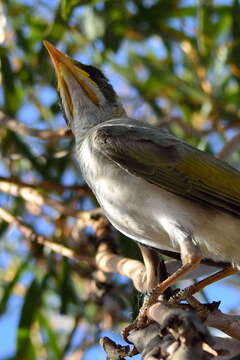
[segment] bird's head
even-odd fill
[[[58,89],[66,121],[76,135],[75,131],[83,133],[99,123],[114,118],[126,115],[125,111],[122,106],[116,94],[108,80],[101,71],[94,67],[89,65],[85,65],[70,58],[59,51],[53,45],[47,41],[43,42],[49,53],[56,72],[58,83]]]

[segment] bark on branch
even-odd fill
[[[149,318],[155,322],[151,326],[140,330],[133,330],[128,337],[128,340],[133,343],[135,347],[142,356],[142,360],[205,360],[213,358],[217,360],[232,360],[236,356],[240,358],[240,344],[239,340],[240,328],[240,317],[224,314],[219,310],[215,308],[207,312],[208,307],[199,303],[193,298],[191,304],[197,304],[196,311],[189,305],[172,305],[160,302],[151,306],[148,312]],[[135,287],[141,292],[146,291],[146,270],[143,264],[139,261],[130,259],[114,254],[106,243],[102,243],[99,247],[96,257],[96,265],[101,271],[109,273],[116,273],[126,276],[132,280]],[[106,337],[102,343],[108,355],[108,359],[123,359],[127,356],[133,355],[132,351],[125,347],[117,345]],[[210,336],[206,326],[214,327],[233,337],[233,339],[228,340]],[[205,273],[214,271],[213,267],[201,264],[195,273],[190,275],[192,278],[203,275]],[[180,264],[178,260],[166,262],[167,271],[169,274],[173,273]]]
[[[182,309],[178,306],[170,306],[166,303],[161,302],[152,306],[152,312],[155,322],[144,328],[133,330],[128,337],[128,341],[134,345],[134,349],[130,349],[129,346],[121,346],[116,344],[108,338],[101,339],[101,344],[106,352],[109,360],[116,360],[125,359],[126,356],[132,356],[139,352],[142,356],[142,360],[208,360],[212,359],[219,360],[236,360],[240,358],[240,342],[236,340],[227,338],[221,338],[212,336],[202,321],[194,311],[188,309]]]
[[[236,356],[240,358],[240,342],[233,339],[227,339],[211,336],[206,327],[196,313],[190,310],[184,310],[178,307],[174,307],[170,306],[166,303],[161,302],[152,306],[150,312],[151,316],[156,322],[144,329],[133,331],[128,338],[135,346],[142,355],[144,360],[203,360],[211,359],[222,360],[230,360]]]
[[[118,255],[113,253],[111,248],[109,247],[107,243],[102,243],[99,247],[95,257],[96,265],[101,271],[109,273],[117,273],[121,275],[125,276],[132,280],[134,285],[136,289],[142,293],[146,293],[148,289],[146,282],[146,270],[144,265],[141,261],[135,260]],[[205,276],[210,274],[215,271],[218,267],[209,266],[202,264],[197,268],[182,278],[184,279],[193,279],[201,276]],[[170,260],[165,262],[166,270],[168,274],[172,274],[181,266],[181,262],[177,260]]]

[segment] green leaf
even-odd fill
[[[11,297],[13,290],[15,286],[18,282],[20,278],[28,266],[29,259],[28,259],[22,263],[17,269],[14,276],[10,282],[5,286],[2,298],[1,297],[0,308],[0,315],[2,315],[6,309],[10,297]]]
[[[44,345],[46,350],[48,354],[48,358],[51,359],[60,359],[61,351],[59,340],[59,336],[54,330],[52,327],[48,318],[42,311],[40,311],[37,318],[42,332],[44,336]]]
[[[60,280],[59,285],[59,293],[61,301],[60,312],[61,314],[65,314],[67,313],[69,309],[69,305],[74,304],[78,304],[78,306],[80,305],[71,279],[71,269],[69,264],[69,260],[65,257],[62,262],[62,268]]]
[[[4,108],[9,115],[14,115],[18,109],[20,105],[23,98],[23,91],[20,86],[17,85],[17,75],[13,72],[9,57],[7,53],[6,49],[0,47],[1,65],[2,82],[3,88],[4,104]]]
[[[84,16],[83,20],[84,20],[83,24],[83,28],[86,35],[89,40],[94,40],[100,37],[104,34],[104,23],[102,19],[97,15],[93,8],[89,7],[88,7],[86,8],[85,9]]]
[[[41,287],[39,283],[36,279],[33,279],[27,291],[22,308],[19,324],[17,336],[17,342],[16,359],[27,359],[32,360],[31,356],[32,356],[33,345],[31,339],[31,330],[41,303],[41,299],[42,295],[41,291]]]

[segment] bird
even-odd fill
[[[181,253],[182,266],[159,285],[152,297],[152,303],[156,300],[158,295],[188,272],[197,267],[203,258],[231,263],[228,267],[200,282],[199,289],[219,279],[238,272],[240,264],[240,172],[225,162],[204,151],[199,150],[163,129],[128,116],[117,94],[108,80],[101,70],[72,59],[60,51],[48,41],[44,41],[55,69],[61,103],[64,116],[75,137],[76,156],[83,176],[95,195],[111,224],[119,231],[140,244],[158,249]]]

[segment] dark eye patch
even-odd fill
[[[90,65],[86,65],[81,63],[77,61],[74,61],[74,64],[80,68],[88,73],[90,77],[98,86],[102,92],[106,100],[110,102],[115,102],[116,100],[116,94],[112,86],[109,81],[102,72],[102,71]]]

